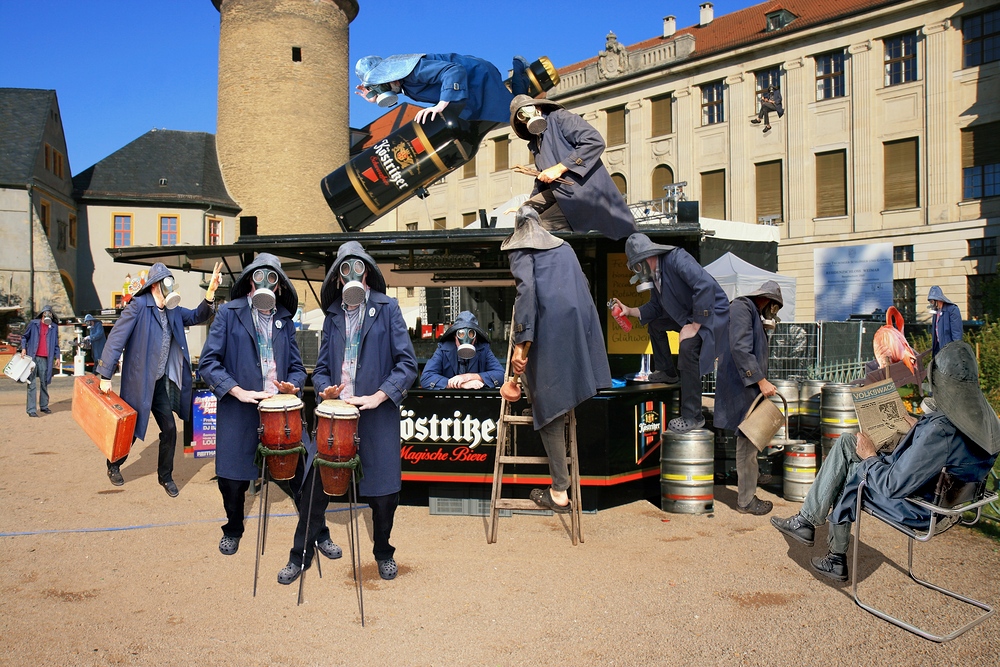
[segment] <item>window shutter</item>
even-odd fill
[[[846,196],[846,151],[836,151],[828,153],[821,153],[816,155],[816,217],[830,217],[847,215]]]
[[[652,188],[652,199],[660,199],[664,197],[665,193],[663,187],[674,182],[674,176],[672,170],[667,165],[659,165],[653,169],[651,182]]]
[[[725,170],[702,173],[702,193],[701,197],[702,213],[704,217],[716,219],[725,219],[726,209],[725,182]]]
[[[778,215],[783,217],[782,208],[783,192],[781,160],[756,165],[756,197],[757,217]]]
[[[962,168],[967,168],[1000,163],[1000,139],[998,135],[1000,131],[1000,122],[993,122],[975,126],[962,130],[961,134]]]
[[[506,135],[495,140],[494,145],[495,150],[494,171],[503,171],[509,169],[509,137]]]
[[[627,182],[624,176],[619,173],[611,174],[611,178],[618,190],[627,201]]]
[[[910,208],[919,206],[918,180],[917,138],[884,143],[884,210],[892,210]]]
[[[624,106],[606,110],[607,122],[607,146],[617,146],[625,143],[625,110]]]
[[[652,123],[652,137],[668,135],[672,133],[672,110],[671,105],[672,97],[669,95],[651,99]]]

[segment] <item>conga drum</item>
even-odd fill
[[[315,410],[316,428],[317,458],[331,462],[348,462],[357,454],[357,426],[359,415],[358,408],[342,400],[324,400]],[[319,465],[319,469],[324,491],[328,496],[341,496],[346,494],[351,477],[351,469]]]
[[[261,424],[260,431],[260,439],[264,447],[273,450],[286,450],[302,446],[302,414],[303,402],[295,394],[278,394],[259,401],[258,406]],[[267,456],[266,461],[271,478],[277,480],[288,480],[294,477],[298,462],[298,452],[287,454],[279,454]]]

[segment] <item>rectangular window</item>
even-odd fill
[[[652,127],[651,136],[655,137],[668,135],[673,133],[672,124],[672,95],[669,94],[651,99]]]
[[[222,237],[222,220],[218,218],[208,218],[206,221],[206,232],[207,236],[206,243],[208,245],[221,245]]]
[[[62,179],[64,176],[64,156],[57,151],[53,150],[53,174]]]
[[[713,83],[706,84],[701,87],[702,95],[702,125],[704,126],[724,122],[724,84],[721,80]]]
[[[415,295],[415,288],[411,287],[407,287],[406,290],[406,297],[409,298],[413,298]]]
[[[470,212],[468,213],[462,213],[462,220],[463,228],[477,221],[477,212]]]
[[[963,174],[963,199],[977,199],[1000,195],[1000,143],[997,139],[1000,134],[1000,122],[991,122],[963,129],[961,133],[961,150]]]
[[[889,38],[883,40],[884,50],[884,63],[885,83],[886,87],[917,80],[917,61],[916,54],[917,36],[914,32]]]
[[[113,308],[120,310],[124,307],[123,294],[120,292],[112,292],[111,301]]]
[[[71,247],[76,248],[77,246],[77,216],[70,213],[69,218],[69,242]]]
[[[508,135],[503,136],[494,140],[494,172],[503,171],[509,169],[509,147],[510,141]]]
[[[775,67],[760,71],[755,73],[756,110],[760,108],[761,99],[767,91],[769,86],[773,86],[776,89],[780,90],[780,73],[781,71],[779,67]]]
[[[473,178],[477,176],[476,167],[476,158],[475,156],[463,165],[463,178]]]
[[[51,218],[51,208],[49,202],[42,200],[39,206],[39,216],[41,225],[45,236],[48,238],[50,234]]]
[[[411,223],[405,223],[405,227],[406,231],[410,232],[417,231],[418,229],[418,224],[417,222],[413,222]]]
[[[815,56],[816,70],[816,100],[822,100],[845,96],[844,61],[844,52],[839,52]]]
[[[447,217],[441,217],[433,219],[433,229],[447,229]]]
[[[968,242],[968,257],[992,257],[997,255],[997,237],[990,237],[979,239],[970,239]]]
[[[132,245],[132,214],[115,214],[113,217],[114,230],[113,228],[113,247],[128,247]]]
[[[913,245],[893,246],[893,262],[913,262],[914,260]]]
[[[607,135],[606,142],[608,147],[623,145],[626,141],[625,107],[623,106],[606,110],[607,130]]]
[[[964,17],[962,23],[964,58],[964,67],[972,67],[993,61],[1000,60],[1000,7],[995,7],[986,11]]]
[[[66,251],[67,247],[68,225],[65,221],[57,221],[57,250],[62,251]]]
[[[176,245],[178,242],[178,218],[175,216],[159,216],[159,245]]]
[[[989,274],[985,275],[967,275],[967,307],[968,311],[967,315],[969,319],[984,319],[985,315],[995,316],[999,313],[986,313],[985,303],[987,294],[990,289],[995,290],[1000,289],[1000,278],[995,274]]]
[[[816,154],[816,218],[843,216],[847,215],[846,158],[846,150],[841,150]]]
[[[702,208],[701,215],[708,218],[719,219],[725,219],[726,209],[725,170],[701,173],[701,202]]]
[[[899,310],[903,317],[905,322],[911,323],[916,322],[916,283],[915,279],[893,280],[893,305]]]
[[[884,143],[884,210],[893,210],[915,208],[919,206],[918,179],[918,147],[916,138],[902,140]]]
[[[768,224],[776,224],[783,220],[783,196],[782,165],[781,160],[755,164],[756,180],[756,209],[758,222],[764,222]]]

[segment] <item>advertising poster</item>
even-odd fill
[[[893,271],[891,242],[875,244],[822,248],[814,250],[815,300],[815,316],[818,321],[843,321],[855,314],[869,314],[878,309],[886,310],[893,302]]]
[[[615,320],[606,304],[597,304],[599,311],[603,311],[607,324],[608,337],[607,344],[608,354],[651,354],[652,351],[646,327],[640,325],[637,318],[630,318],[633,327],[630,332],[624,332]],[[650,299],[648,292],[637,293],[635,287],[628,282],[633,274],[627,266],[625,253],[608,253],[607,258],[607,293],[610,297],[616,297],[629,307],[640,307]],[[668,336],[672,350],[677,353],[679,342],[676,332],[670,332]]]
[[[214,457],[216,445],[216,418],[217,398],[210,390],[195,390],[193,397],[192,420],[192,441],[189,446],[185,446],[185,455],[192,455],[196,458]]]

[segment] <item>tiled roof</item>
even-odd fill
[[[48,114],[54,103],[55,91],[47,90],[12,88],[0,88],[0,185],[26,185],[32,180],[38,153],[42,145]]]
[[[728,14],[718,16],[706,26],[697,25],[677,30],[673,36],[666,38],[659,36],[626,47],[628,51],[639,51],[658,45],[666,39],[672,39],[680,35],[689,34],[695,37],[695,51],[684,62],[768,40],[776,37],[894,4],[899,4],[905,0],[777,0],[772,0]],[[784,9],[798,18],[779,30],[766,31],[766,15]],[[560,75],[564,75],[597,62],[598,58],[594,57],[559,69]]]
[[[412,121],[415,116],[423,107],[402,103],[361,129],[362,134],[367,134],[367,139],[351,148],[352,156],[373,145],[404,125]]]
[[[240,207],[229,195],[225,187],[218,161],[215,136],[208,133],[153,129],[73,178],[74,196],[81,201],[113,200],[200,205],[213,205],[238,211]],[[161,179],[166,179],[165,185],[160,185]]]

